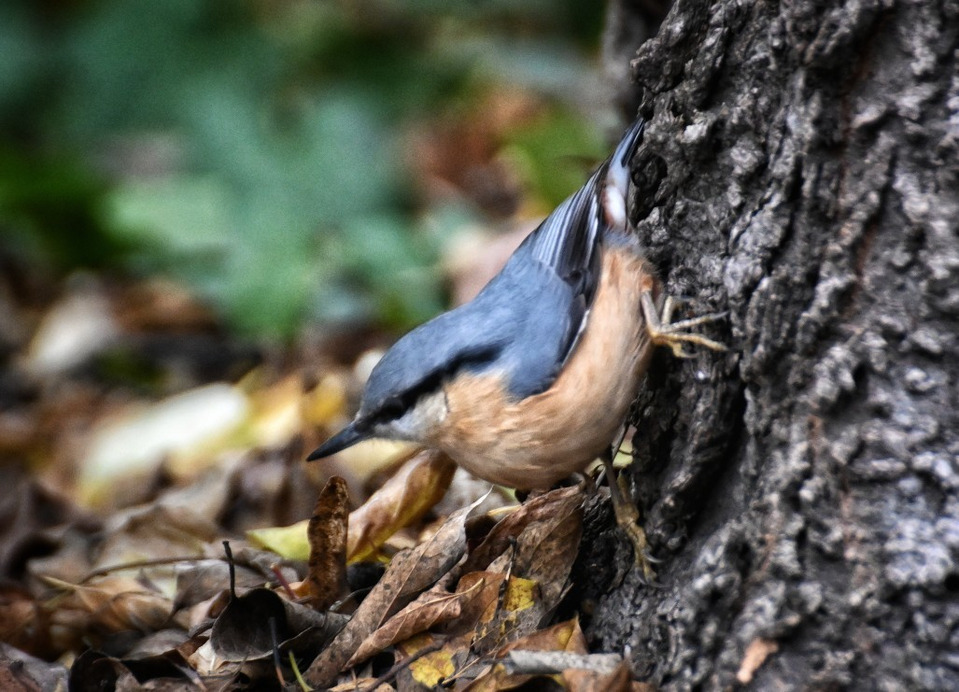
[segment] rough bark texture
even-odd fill
[[[659,564],[661,588],[644,587],[621,538],[592,524],[580,565],[581,597],[595,606],[588,633],[599,649],[627,652],[637,675],[667,689],[726,688],[748,683],[754,689],[959,689],[959,151],[959,5],[955,2],[874,0],[773,2],[680,0],[633,62],[636,98],[650,126],[635,164],[637,228],[671,293],[690,297],[694,312],[729,311],[729,319],[706,332],[729,343],[730,353],[678,361],[660,353],[637,409],[636,463],[629,473]]]

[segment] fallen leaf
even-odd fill
[[[229,587],[229,566],[222,559],[205,559],[176,565],[174,569],[176,576],[176,589],[173,605],[174,612],[197,604],[214,597]],[[238,590],[245,591],[264,584],[264,576],[258,572],[242,565],[235,565],[235,582]]]
[[[274,646],[287,639],[289,634],[286,611],[281,598],[268,589],[258,588],[232,599],[213,624],[210,641],[217,655],[227,661],[240,661],[260,657],[272,652]]]
[[[439,649],[433,650],[441,640],[429,633],[422,633],[396,645],[397,664],[406,663],[397,674],[397,688],[402,690],[427,689],[435,689],[437,685],[454,675],[460,653],[468,650],[469,636],[447,639]]]
[[[0,487],[5,488],[0,498],[0,576],[11,577],[22,569],[25,558],[32,555],[31,545],[48,543],[50,539],[44,530],[63,524],[84,524],[95,530],[99,522],[91,516],[86,516],[65,497],[49,489],[29,476],[26,470],[15,464],[5,464],[0,470]]]
[[[450,653],[444,650],[439,650],[425,655],[411,662],[410,669],[414,680],[432,689],[442,681],[455,673],[455,666]]]
[[[125,630],[161,630],[169,621],[172,608],[171,601],[145,586],[138,580],[121,576],[106,576],[85,585],[76,585],[49,577],[43,578],[46,583],[64,592],[51,603],[51,631],[58,630],[62,639],[79,641],[90,634],[118,632]],[[65,648],[71,647],[62,642]]]
[[[357,651],[346,664],[347,668],[351,667],[399,641],[406,640],[416,634],[458,619],[461,615],[463,602],[482,589],[484,582],[478,581],[469,589],[451,593],[442,586],[438,585],[422,594],[392,617],[361,644]]]
[[[582,530],[581,492],[564,488],[538,497],[534,510],[523,516],[511,515],[493,529],[479,549],[487,545],[487,556],[500,546],[509,544],[505,529],[521,531],[513,539],[514,548],[499,555],[489,566],[489,571],[511,573],[507,596],[474,644],[475,650],[481,653],[493,651],[506,643],[538,630],[550,617],[569,587],[569,575],[577,553]]]
[[[498,649],[492,659],[500,659],[513,651],[534,652],[560,652],[579,656],[585,654],[587,649],[585,639],[577,618],[567,621],[523,636]],[[538,675],[552,675],[554,671],[538,670],[534,669],[515,672],[502,662],[497,661],[488,671],[480,675],[466,688],[472,692],[482,691],[486,692],[511,689],[525,685],[531,685]],[[496,624],[509,623],[501,616],[508,609],[504,608],[497,612]],[[483,648],[482,643],[476,642],[472,648],[479,652]]]
[[[363,642],[392,615],[404,607],[422,591],[436,582],[457,563],[465,550],[465,521],[475,504],[454,513],[430,539],[410,550],[399,553],[392,560],[385,574],[358,608],[347,625],[311,665],[306,674],[306,680],[317,687],[329,687],[335,680],[337,675]]]
[[[290,560],[305,561],[309,559],[309,548],[308,532],[309,520],[307,519],[288,526],[253,529],[246,532],[246,537],[251,543]]]
[[[337,418],[343,415],[347,407],[347,384],[346,379],[342,373],[333,372],[323,376],[314,388],[302,396],[301,404],[303,417],[305,423],[312,426],[330,426],[335,423]]]
[[[182,628],[168,628],[146,634],[143,638],[136,642],[122,654],[124,659],[136,659],[141,660],[156,656],[163,656],[177,650],[189,639],[189,634]],[[182,656],[177,654],[177,664],[181,663]]]
[[[68,672],[62,664],[52,663],[33,657],[6,643],[0,641],[0,688],[6,692],[38,692],[42,690],[66,690]]]
[[[273,582],[279,576],[287,582],[297,581],[305,577],[305,570],[302,565],[290,560],[278,559],[274,553],[257,549],[239,542],[233,549],[233,556],[237,566],[242,565],[259,572],[267,580]]]
[[[250,392],[250,412],[245,431],[248,436],[248,445],[261,447],[274,447],[282,445],[295,436],[303,428],[303,383],[300,375],[296,374],[285,378],[265,388],[259,388]],[[252,378],[252,372],[247,378]]]
[[[36,656],[55,657],[58,652],[54,652],[50,645],[49,634],[49,614],[28,591],[12,583],[0,584],[0,641],[11,645],[23,651]],[[5,689],[1,684],[0,689]]]
[[[310,546],[309,568],[304,591],[297,594],[306,598],[315,609],[323,610],[350,593],[346,578],[346,557],[349,514],[349,497],[346,481],[334,475],[327,483],[319,495],[313,514],[308,525],[308,535]]]
[[[387,683],[382,683],[374,688],[369,687],[377,681],[377,678],[367,677],[368,678],[359,677],[329,688],[326,692],[396,692],[395,688]]]
[[[442,498],[450,484],[457,466],[447,455],[435,450],[423,450],[411,458],[359,508],[350,517],[350,528],[347,557],[350,562],[362,561],[374,555],[387,539],[399,530],[417,521]]]
[[[551,612],[558,604],[568,587],[568,577],[577,554],[582,533],[582,494],[578,496],[561,496],[553,507],[553,514],[549,519],[529,524],[519,535],[513,563],[513,573],[535,581],[539,586],[544,612]]]
[[[236,433],[247,416],[249,404],[247,397],[236,388],[224,383],[217,383],[196,388],[173,396],[149,406],[131,407],[124,415],[99,424],[94,432],[87,452],[80,462],[78,492],[82,503],[98,506],[116,506],[118,484],[129,485],[154,473],[167,458],[167,469],[177,477],[192,478],[216,460],[209,452],[212,447],[223,444],[230,434]]]
[[[335,635],[347,621],[347,616],[329,612],[321,613],[301,604],[285,600],[269,589],[258,588],[232,599],[214,623],[209,639],[217,656],[225,661],[247,661],[270,656],[275,646],[283,650],[303,651],[319,649]]]
[[[489,566],[491,562],[502,555],[519,535],[529,526],[544,522],[551,522],[557,513],[566,514],[582,504],[582,491],[575,487],[557,489],[531,498],[497,523],[482,542],[471,551],[464,567],[464,571],[473,571],[482,570]]]
[[[535,629],[530,623],[541,618],[542,609],[536,606],[539,599],[537,582],[516,576],[511,576],[501,594],[482,616],[471,648],[479,654],[491,653],[507,642]],[[532,618],[523,614],[532,612]]]
[[[536,601],[538,594],[538,583],[534,580],[527,579],[519,577],[511,577],[508,586],[504,600],[503,607],[506,611],[515,612],[523,611],[535,606]]]
[[[465,573],[458,581],[456,590],[464,596],[461,602],[461,616],[446,629],[446,633],[456,635],[468,632],[472,635],[478,624],[483,621],[489,621],[493,616],[502,584],[507,577],[504,573],[484,572]]]
[[[349,563],[361,562],[375,555],[385,542],[398,531],[421,519],[442,497],[450,483],[455,470],[455,464],[448,457],[437,452],[425,451],[417,454],[399,468],[397,472],[362,505],[350,514],[348,523],[347,558]],[[308,560],[310,552],[308,537],[308,519],[288,526],[256,529],[247,532],[247,538],[252,542],[291,560]]]
[[[117,341],[120,333],[111,313],[109,303],[99,283],[91,281],[76,288],[46,313],[37,328],[22,365],[30,372],[41,377],[48,377],[63,373],[82,364]]]
[[[126,564],[170,558],[199,558],[203,556],[206,546],[219,535],[215,524],[187,508],[172,509],[160,504],[133,508],[116,514],[107,522],[104,531],[106,538],[98,548],[96,561],[93,565],[94,571],[115,568]],[[162,565],[156,569],[148,571],[148,576],[168,594],[175,594],[175,574],[169,565]],[[138,570],[144,569],[142,565],[137,565]]]
[[[518,650],[563,652],[572,654],[583,655],[589,653],[586,640],[577,617],[529,634],[503,647],[496,655],[500,657],[511,651]]]
[[[97,692],[101,690],[112,690],[116,688],[118,679],[122,673],[126,672],[120,661],[92,649],[88,649],[78,656],[71,666],[69,675],[68,688],[72,692]]]
[[[621,662],[619,666],[610,672],[568,667],[561,671],[562,679],[570,692],[639,692],[633,685],[631,673],[628,666],[625,662]],[[653,687],[649,686],[648,691],[652,692]]]

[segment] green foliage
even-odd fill
[[[0,234],[22,251],[64,270],[77,266],[119,267],[127,271],[168,274],[190,282],[240,328],[253,333],[291,335],[306,318],[321,320],[371,318],[402,328],[442,308],[441,284],[434,269],[441,235],[423,229],[401,150],[402,125],[471,99],[486,84],[509,81],[551,94],[584,77],[580,47],[595,39],[598,8],[584,18],[581,3],[506,1],[287,0],[273,3],[231,0],[94,0],[39,6],[27,0],[9,0],[0,7],[0,184]],[[556,138],[593,154],[596,135],[560,106],[539,135],[519,132],[512,142],[544,198],[558,200],[580,182],[582,175],[572,165],[574,180],[554,175],[555,157],[548,153]]]
[[[530,188],[538,191],[550,209],[562,201],[571,191],[581,186],[586,174],[583,169],[592,170],[594,161],[603,158],[605,145],[598,133],[586,121],[567,110],[556,109],[537,121],[512,133],[506,152],[512,159],[515,166],[523,172]],[[582,159],[585,155],[589,160],[587,165]]]

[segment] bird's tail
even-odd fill
[[[590,178],[584,186],[565,201],[524,241],[525,248],[533,258],[550,267],[565,280],[575,276],[578,282],[582,276],[594,273],[595,249],[607,229],[626,231],[626,197],[629,181],[629,163],[641,140],[645,122],[639,119],[629,127],[612,155]]]
[[[641,141],[645,126],[645,120],[639,118],[627,129],[610,158],[605,184],[614,186],[625,196],[627,189],[630,175],[629,164]]]
[[[620,141],[606,165],[605,175],[600,183],[602,187],[599,201],[604,219],[608,227],[626,232],[628,222],[627,218],[626,201],[630,176],[629,164],[641,141],[646,122],[640,118],[629,127]]]

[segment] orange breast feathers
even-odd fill
[[[428,442],[444,451],[471,473],[488,481],[520,489],[545,489],[575,472],[581,471],[609,446],[623,422],[653,352],[641,307],[641,294],[648,289],[657,299],[661,288],[650,267],[632,247],[603,247],[601,278],[585,330],[560,375],[547,391],[516,402],[508,397],[500,375],[461,376],[444,387],[448,409],[446,422]]]

